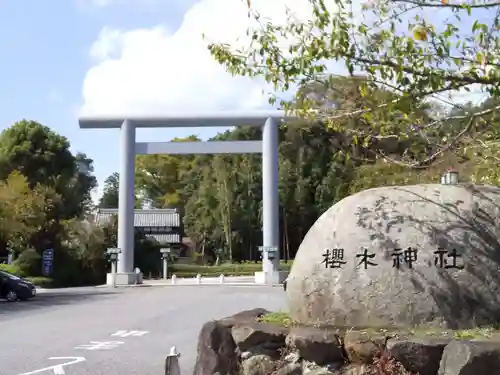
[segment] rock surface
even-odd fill
[[[286,338],[286,342],[289,347],[296,350],[301,358],[310,361],[314,362],[319,365],[335,362],[344,362],[345,360],[343,350],[337,334],[326,330],[306,327],[293,327]]]
[[[500,320],[500,189],[486,186],[434,184],[370,189],[346,198],[332,207],[319,218],[304,238],[293,264],[288,281],[287,292],[291,317],[301,324],[325,324],[350,327],[406,327],[420,325],[460,328],[494,324]],[[335,249],[343,249],[343,264],[334,264]],[[361,263],[364,249],[374,257],[365,259],[375,265]],[[406,252],[397,257],[392,254],[398,249],[403,251],[412,248],[417,253]],[[456,249],[456,265],[464,269],[452,268],[454,259],[450,252]],[[440,255],[433,252],[443,249],[443,267],[440,267]],[[328,249],[330,254],[328,268],[324,255]],[[396,258],[400,260],[400,268],[393,267]],[[330,265],[341,265],[341,268],[330,268]]]
[[[365,332],[353,331],[352,330],[346,332],[343,339],[343,344],[348,360],[353,363],[364,364],[372,364],[375,358],[381,356],[386,344],[386,337],[381,335],[379,336],[370,335]]]
[[[284,347],[287,333],[286,328],[275,325],[255,322],[243,322],[235,324],[232,328],[231,333],[234,341],[241,351],[249,351],[253,348],[259,348],[259,353],[265,353],[272,356],[279,354],[277,349]]]
[[[246,310],[229,317],[216,321],[210,321],[204,324],[198,337],[197,358],[194,371],[194,375],[205,375],[209,374],[230,375],[239,373],[240,363],[239,355],[236,344],[233,339],[231,332],[232,327],[236,324],[248,323],[246,324],[254,323],[258,317],[259,317],[269,312],[265,309],[257,308],[258,309]]]
[[[474,375],[479,374],[496,375],[500,375],[500,347],[498,343],[486,342],[454,341],[447,345],[443,353],[439,370],[438,375]]]
[[[412,338],[403,340],[389,339],[387,342],[387,350],[389,354],[401,363],[407,370],[420,375],[436,375],[440,367],[440,362],[445,348],[449,341],[450,340],[428,339],[416,339]]]
[[[265,355],[260,354],[251,357],[243,361],[242,362],[242,374],[247,375],[267,375],[273,372],[275,368],[275,365],[273,361],[270,357]]]
[[[200,332],[198,346],[198,356],[193,375],[380,375],[384,374],[401,375],[500,375],[500,331],[484,330],[469,330],[469,338],[476,341],[459,341],[454,337],[463,336],[464,332],[444,331],[421,331],[415,336],[408,336],[408,332],[416,335],[417,331],[356,330],[328,329],[296,326],[289,328],[270,323],[257,322],[250,317],[259,316],[254,309],[239,315],[206,323]],[[433,337],[421,337],[424,333]]]
[[[193,375],[205,375],[209,374],[230,375],[239,373],[239,363],[236,351],[236,345],[232,338],[230,328],[219,322],[215,322],[211,321],[204,324],[199,335],[197,348],[198,354]]]

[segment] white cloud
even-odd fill
[[[211,57],[207,49],[207,40],[202,39],[203,32],[209,40],[233,43],[239,38],[239,43],[245,44],[247,28],[251,25],[247,15],[246,0],[200,0],[186,13],[179,29],[173,33],[161,24],[155,27],[125,31],[107,28],[102,30],[90,51],[94,64],[86,73],[83,85],[83,105],[80,113],[85,115],[98,114],[104,115],[121,114],[159,114],[190,111],[205,112],[216,110],[261,108],[267,105],[267,96],[262,90],[270,91],[262,81],[239,77],[233,77]],[[308,18],[310,8],[307,0],[253,0],[252,5],[265,17],[276,23],[286,22],[286,5],[300,18]]]
[[[233,77],[211,57],[207,49],[208,41],[201,38],[204,33],[210,41],[226,42],[232,45],[238,44],[243,46],[248,44],[247,30],[251,23],[247,15],[246,0],[200,0],[186,13],[179,29],[173,32],[164,25],[132,30],[122,30],[104,27],[89,51],[94,65],[86,72],[83,84],[83,103],[79,113],[85,115],[162,114],[174,112],[205,112],[229,109],[249,110],[267,106],[268,92],[272,89],[261,80],[241,77]],[[263,18],[271,19],[273,23],[284,23],[286,19],[286,7],[290,8],[298,18],[307,19],[310,14],[309,0],[252,0],[252,6],[259,11]],[[423,16],[437,24],[447,16],[441,12],[427,11]],[[329,63],[330,72],[345,73],[345,68],[341,64]],[[105,4],[126,2],[130,0],[91,0]],[[460,101],[470,100],[470,93],[459,99],[457,94],[453,99]],[[362,15],[357,1],[354,14]],[[370,19],[364,19],[364,23],[372,23]],[[146,3],[157,0],[140,0]]]

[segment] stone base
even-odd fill
[[[456,337],[457,331],[421,326],[416,336],[411,335],[409,327],[394,327],[383,334],[379,328],[366,326],[367,330],[350,329],[344,332],[305,326],[284,327],[276,322],[255,324],[256,319],[270,312],[259,308],[251,310],[243,311],[221,320],[211,320],[204,324],[199,335],[198,344],[198,354],[194,368],[193,374],[271,374],[277,368],[281,369],[273,373],[294,374],[365,374],[368,366],[381,358],[387,371],[381,370],[377,373],[408,374],[487,374],[486,367],[492,369],[491,374],[499,374],[500,362],[500,348],[498,338],[494,335],[487,339],[482,338],[480,329],[468,330],[477,339],[464,338],[460,339]],[[426,327],[433,336],[423,337]],[[291,354],[280,357],[279,352]],[[173,374],[166,365],[166,373]],[[250,355],[238,355],[238,353],[253,353]],[[380,368],[374,365],[370,370]]]
[[[261,271],[259,272],[255,272],[254,276],[255,278],[255,283],[258,284],[282,284],[289,274],[289,271],[277,271],[273,273],[266,273]]]
[[[124,285],[132,285],[137,283],[138,279],[138,275],[133,272],[129,272],[131,273],[117,273],[116,276],[116,284],[117,286]],[[112,273],[107,273],[106,282],[106,284],[111,286],[112,284]]]

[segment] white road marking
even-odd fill
[[[85,361],[86,359],[83,357],[50,357],[49,360],[65,360],[72,359],[71,361],[55,365],[25,373],[19,375],[31,375],[40,373],[48,371],[52,371],[55,375],[64,375],[65,373],[64,367],[70,365]]]
[[[108,350],[113,349],[124,343],[125,342],[117,341],[107,341],[103,342],[97,341],[90,341],[90,344],[84,344],[76,346],[75,349],[94,350]]]
[[[140,337],[145,335],[150,332],[149,331],[145,331],[133,330],[129,331],[125,330],[120,330],[110,335],[112,336],[125,337],[129,337],[131,336],[136,337]]]

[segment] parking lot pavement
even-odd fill
[[[180,361],[182,374],[191,374],[196,356],[197,337],[202,324],[207,321],[224,317],[245,309],[263,307],[272,310],[285,310],[285,297],[281,288],[224,286],[205,288],[197,286],[185,286],[181,288],[162,287],[152,288],[81,288],[69,290],[46,291],[30,301],[13,303],[0,302],[0,375],[66,374],[71,375],[160,375],[164,373],[164,361],[169,348],[175,345],[181,354]]]

